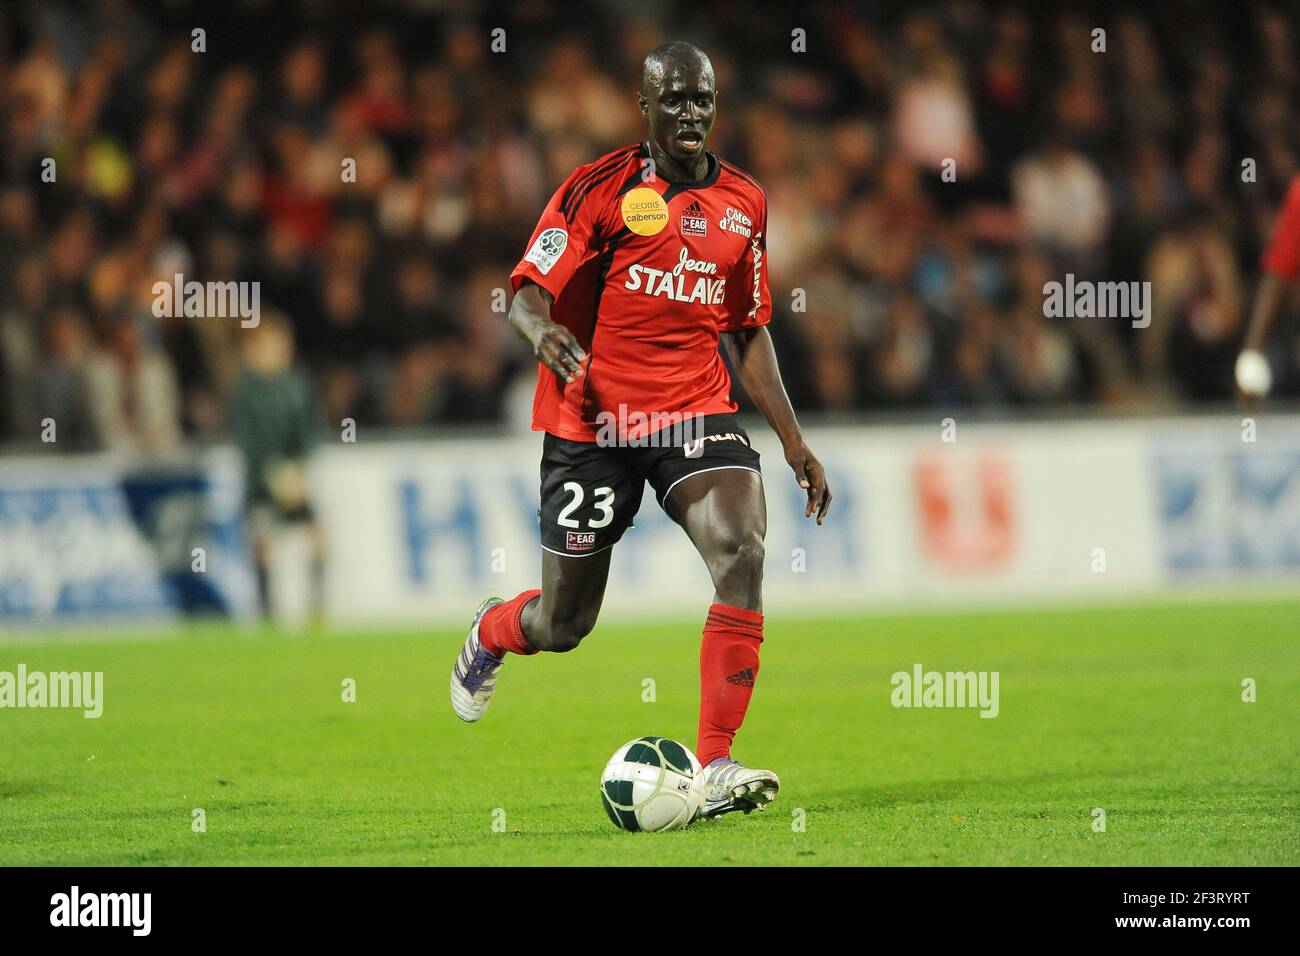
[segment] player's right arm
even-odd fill
[[[570,331],[550,318],[550,307],[553,301],[552,294],[530,280],[525,280],[513,300],[508,317],[511,325],[522,338],[529,342],[537,359],[568,384],[583,374],[582,364],[586,358],[586,354]]]
[[[601,248],[610,226],[602,214],[619,182],[619,173],[636,148],[628,147],[576,170],[551,197],[536,226],[527,252],[510,275],[516,294],[509,313],[510,324],[532,346],[535,357],[567,385],[583,374],[582,364],[587,354],[569,329],[551,319],[551,307],[580,266]]]

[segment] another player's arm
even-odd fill
[[[1267,362],[1262,351],[1274,322],[1283,305],[1291,283],[1300,273],[1300,176],[1292,181],[1274,224],[1272,237],[1263,257],[1261,277],[1253,300],[1247,332],[1235,367],[1239,399],[1250,408],[1269,391],[1271,379]]]
[[[1247,331],[1242,349],[1262,349],[1266,341],[1270,330],[1287,292],[1288,284],[1285,279],[1265,271],[1262,276],[1254,297]]]
[[[508,317],[510,323],[519,335],[529,342],[538,361],[554,372],[566,385],[583,375],[582,363],[586,360],[586,354],[569,330],[550,319],[550,309],[553,299],[551,293],[529,280],[524,280],[512,302]]]
[[[1267,362],[1262,351],[1276,317],[1279,312],[1287,294],[1289,283],[1281,277],[1265,270],[1261,276],[1253,301],[1246,334],[1235,368],[1238,401],[1249,410],[1255,408],[1268,389],[1270,375],[1264,374],[1262,383],[1259,378],[1261,369],[1267,372]]]
[[[807,490],[808,498],[804,516],[809,517],[815,513],[818,525],[823,523],[833,498],[822,465],[806,444],[783,384],[770,334],[764,325],[721,333],[721,343],[744,389],[762,413],[782,443],[783,452],[801,487]]]

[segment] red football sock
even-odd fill
[[[498,658],[508,652],[523,655],[536,654],[538,650],[526,644],[521,625],[521,617],[524,607],[534,598],[542,594],[539,589],[525,591],[508,601],[491,609],[481,619],[479,627],[479,638],[485,649]]]
[[[703,634],[700,663],[701,681],[701,701],[696,755],[703,766],[719,757],[728,756],[734,736],[743,723],[759,668],[759,647],[763,639],[763,615],[758,612],[721,604],[712,604]]]

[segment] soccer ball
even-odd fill
[[[687,826],[697,818],[704,802],[705,788],[702,768],[696,756],[681,743],[665,737],[647,736],[632,741],[619,748],[606,765],[601,780],[602,802],[614,826],[627,831],[667,831]]]

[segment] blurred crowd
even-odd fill
[[[578,165],[643,136],[633,98],[644,53],[667,38],[691,39],[712,56],[720,92],[712,150],[755,175],[767,192],[774,336],[795,407],[804,412],[935,408],[997,411],[1082,403],[1148,410],[1231,398],[1231,370],[1276,205],[1300,164],[1296,21],[1283,7],[1186,3],[1066,7],[975,2],[779,4],[538,0],[509,4],[417,0],[376,4],[234,0],[226,4],[40,1],[0,9],[0,439],[32,442],[46,418],[58,422],[58,447],[160,450],[226,433],[244,362],[238,320],[155,316],[153,284],[159,280],[260,281],[261,307],[285,317],[324,422],[427,427],[507,421],[530,392],[536,365],[504,321],[508,278],[550,193]],[[1065,277],[1152,282],[1151,326],[1139,330],[1122,318],[1045,318],[1043,284]],[[1277,349],[1285,386],[1295,390],[1294,323],[1284,322]]]

